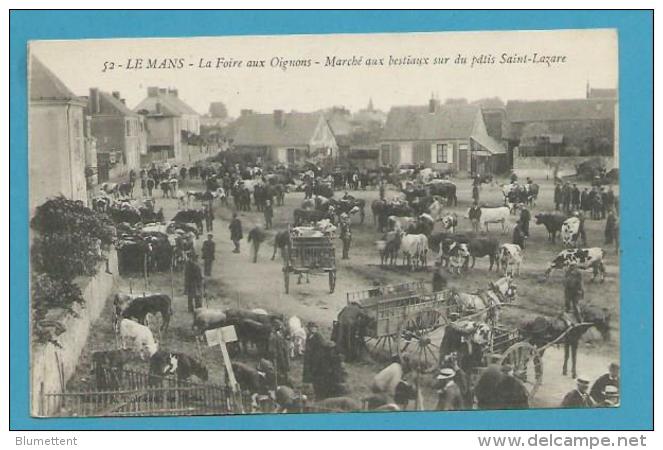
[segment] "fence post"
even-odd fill
[[[39,415],[41,416],[45,416],[45,411],[44,404],[45,400],[44,387],[44,383],[43,380],[40,384],[39,395],[39,402],[38,407]]]

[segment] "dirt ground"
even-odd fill
[[[209,307],[222,309],[231,307],[260,308],[318,322],[329,335],[333,321],[346,303],[346,293],[370,287],[373,283],[392,284],[421,279],[430,286],[432,271],[409,272],[401,268],[381,268],[375,241],[381,238],[372,221],[370,202],[379,197],[376,190],[350,191],[353,196],[367,200],[366,222],[359,226],[358,217],[354,218],[353,241],[349,260],[341,260],[341,241],[336,239],[338,276],[335,293],[329,294],[327,276],[311,276],[309,284],[297,285],[291,277],[290,293],[285,295],[281,259],[270,260],[273,250],[273,241],[270,237],[261,249],[257,265],[251,262],[247,242],[243,240],[241,254],[233,254],[228,229],[232,209],[217,205],[214,227],[217,255],[212,276],[206,282],[206,292],[210,296]],[[552,258],[562,249],[562,244],[549,244],[545,227],[535,225],[534,220],[530,224],[530,238],[527,242],[521,274],[517,281],[519,309],[503,313],[506,320],[513,323],[535,315],[557,315],[563,307],[562,272],[555,272],[547,283],[540,282],[540,278]],[[578,353],[578,372],[592,379],[606,372],[609,362],[619,360],[619,261],[613,247],[606,249],[606,278],[604,283],[590,283],[591,272],[585,272],[585,301],[612,309],[612,340],[605,344],[592,329],[586,335]],[[175,313],[168,333],[162,337],[161,348],[196,355],[196,347],[191,328],[192,317],[186,310],[186,299],[183,293],[183,273],[176,273],[172,280]],[[575,386],[573,379],[561,375],[563,347],[548,349],[543,357],[544,375],[543,383],[532,403],[533,407],[558,407],[564,394]],[[114,348],[110,302],[93,328],[77,374],[69,386],[84,385],[89,381],[89,356],[91,351]],[[368,393],[372,378],[385,364],[368,358],[364,362],[347,364],[348,384],[354,397],[359,398]],[[449,284],[467,292],[486,287],[489,281],[497,279],[497,275],[488,271],[488,259],[477,259],[476,268],[459,276],[448,275]],[[120,291],[171,293],[171,275],[162,273],[153,275],[147,288],[143,278],[123,279]],[[304,193],[288,193],[284,207],[275,208],[273,237],[276,231],[284,229],[304,197]],[[471,181],[457,179],[459,206],[449,209],[459,214],[459,232],[471,229],[469,220],[463,218],[471,200]],[[211,382],[222,382],[222,360],[219,348],[203,348],[203,358],[209,369]],[[603,246],[604,221],[586,220],[588,246]],[[541,189],[537,205],[531,213],[553,210],[551,181],[539,181]],[[498,183],[481,187],[481,201],[494,204],[503,201]],[[254,224],[263,224],[262,212],[240,212],[245,236]],[[430,379],[422,382],[425,408],[434,409],[437,400],[435,393],[430,387]],[[157,193],[157,207],[163,207],[167,219],[173,217],[177,209],[175,200],[161,199]],[[291,377],[297,387],[306,392],[308,387],[301,385],[301,360],[292,362]],[[510,234],[502,235],[496,226],[490,233],[504,242],[510,242]],[[183,189],[202,189],[198,181],[184,183]],[[387,198],[398,194],[395,190],[387,190]],[[199,250],[202,237],[196,245]]]

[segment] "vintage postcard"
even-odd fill
[[[31,412],[36,417],[106,417],[384,411],[434,411],[547,408],[612,408],[620,406],[620,231],[618,35],[612,28],[579,30],[216,37],[199,38],[30,41],[28,50],[31,326]]]

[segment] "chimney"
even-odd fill
[[[90,88],[88,103],[89,110],[90,114],[96,114],[100,113],[99,91],[98,88]]]
[[[439,109],[440,101],[434,98],[431,98],[429,101],[429,113],[434,114],[432,113],[436,113]]]
[[[119,91],[113,91],[112,94],[112,96],[116,99],[120,100],[120,95]]]
[[[169,88],[168,92],[171,96],[176,97],[178,97],[178,89],[174,88],[170,89]]]
[[[274,110],[273,113],[274,124],[278,127],[281,128],[285,125],[285,121],[284,112],[283,110]]]
[[[252,114],[253,112],[253,110],[249,109],[241,109],[240,114],[241,117],[244,117]]]
[[[159,90],[158,87],[148,87],[147,92],[148,97],[157,97],[158,95]]]

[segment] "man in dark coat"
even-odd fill
[[[342,259],[349,259],[349,251],[351,244],[352,239],[352,235],[350,221],[348,214],[344,213],[341,214],[340,231],[340,237],[343,245],[342,252]]]
[[[576,378],[577,388],[566,394],[561,404],[562,407],[567,408],[586,408],[595,406],[593,401],[588,392],[589,386],[589,380],[580,376]]]
[[[506,364],[501,367],[504,377],[497,385],[495,389],[499,396],[500,408],[507,409],[525,409],[529,408],[529,395],[526,388],[520,380],[514,376],[513,369],[511,365]]]
[[[188,299],[188,311],[193,312],[194,308],[198,308],[202,307],[202,285],[203,279],[200,267],[197,262],[197,256],[193,253],[185,265],[184,279],[185,289]]]
[[[480,231],[480,227],[481,209],[478,205],[478,201],[474,201],[468,212],[468,216],[471,222],[473,230],[476,234]]]
[[[520,246],[522,248],[520,249],[525,249],[525,240],[528,238],[522,228],[522,225],[519,221],[514,228],[513,235],[512,243]]]
[[[281,326],[274,326],[270,334],[268,344],[269,354],[271,361],[273,361],[276,371],[276,380],[278,385],[290,385],[289,378],[289,358],[288,343],[283,335],[283,330]]]
[[[578,210],[580,207],[580,198],[581,196],[580,191],[575,183],[572,186],[571,197],[571,208],[574,210]]]
[[[560,204],[562,204],[562,188],[560,184],[556,182],[554,192],[554,198],[555,208],[556,210],[560,210]]]
[[[591,210],[590,201],[590,197],[589,193],[588,188],[584,188],[580,196],[580,209],[587,214],[587,212]]]
[[[525,237],[529,238],[529,227],[531,219],[531,214],[527,207],[523,206],[522,208],[520,217],[519,222]]]
[[[324,398],[325,373],[324,348],[326,339],[320,334],[317,324],[310,322],[307,326],[308,330],[303,363],[303,383],[312,383],[316,398]]]
[[[441,264],[436,263],[436,267],[433,274],[432,283],[432,288],[433,292],[437,292],[441,291],[447,287],[447,280],[442,272],[443,270]]]
[[[613,386],[619,389],[620,385],[619,375],[620,365],[614,362],[609,365],[608,372],[597,379],[592,386],[589,394],[596,403],[602,403],[605,399],[605,388],[608,386]]]
[[[615,232],[617,228],[617,219],[613,210],[610,210],[607,217],[606,222],[604,234],[605,238],[605,244],[612,244],[615,238]]]
[[[243,237],[242,230],[242,224],[240,220],[237,216],[237,213],[233,213],[233,218],[229,226],[229,228],[231,235],[231,239],[233,243],[235,248],[234,247],[233,253],[240,253],[240,241]]]
[[[272,201],[268,199],[265,202],[264,211],[265,225],[265,229],[271,229],[272,227],[272,221],[274,213],[273,210]]]
[[[479,185],[477,184],[473,184],[472,191],[472,197],[473,201],[478,203],[479,201]]]
[[[562,189],[562,193],[563,211],[568,214],[570,211],[571,198],[572,194],[572,189],[568,183],[569,182],[565,183]]]
[[[211,271],[213,262],[215,258],[215,243],[213,240],[213,234],[209,232],[208,239],[202,244],[202,258],[204,262],[204,275],[208,277],[211,276]]]
[[[257,259],[260,246],[262,242],[266,239],[266,235],[264,231],[258,226],[256,226],[250,230],[248,236],[247,241],[252,244],[253,256],[253,263],[257,263]]]
[[[584,289],[583,285],[582,274],[578,268],[572,264],[566,272],[564,282],[565,312],[573,314],[578,322],[582,322],[582,319],[579,306],[579,302],[584,296]]]

